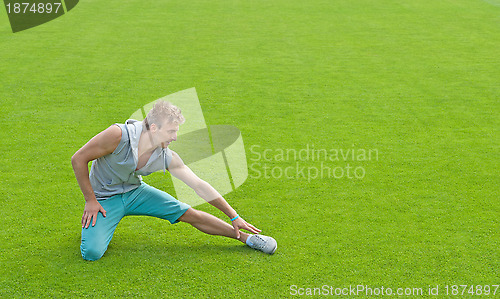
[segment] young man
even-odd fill
[[[176,140],[179,126],[185,121],[179,108],[167,102],[157,101],[144,121],[129,120],[124,124],[115,124],[95,136],[74,154],[71,160],[76,178],[84,196],[86,203],[82,218],[81,255],[86,260],[98,260],[105,252],[119,222],[126,215],[146,215],[168,220],[173,224],[180,221],[188,223],[203,232],[213,235],[219,235],[236,239],[258,250],[273,255],[278,245],[273,238],[257,234],[261,231],[245,221],[224,199],[211,185],[197,177],[175,152],[169,149],[167,145]],[[190,187],[201,197],[227,215],[232,222],[232,226],[210,214],[193,209],[188,205],[177,200],[167,193],[150,186],[143,182],[141,176],[150,174],[159,170],[167,170]],[[90,174],[88,168],[89,161],[93,161]],[[256,235],[240,232],[241,228]]]

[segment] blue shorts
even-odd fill
[[[86,260],[96,260],[102,257],[107,248],[109,243],[118,224],[123,217],[131,215],[140,215],[151,216],[167,220],[173,224],[178,222],[180,217],[190,208],[190,206],[177,200],[167,193],[150,186],[143,182],[139,187],[126,193],[115,195],[109,198],[99,201],[106,212],[106,218],[99,212],[95,226],[89,225],[89,228],[82,228],[81,246],[80,246],[82,257]]]

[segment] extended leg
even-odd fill
[[[179,219],[180,221],[185,222],[190,224],[199,230],[205,233],[212,235],[219,235],[236,239],[234,228],[229,224],[214,216],[205,212],[189,208]],[[239,241],[245,243],[248,236],[248,233],[241,232]]]
[[[180,221],[188,223],[203,232],[213,235],[218,235],[236,239],[236,232],[232,226],[220,219],[212,215],[192,208],[188,205],[177,200],[167,193],[143,183],[135,192],[124,198],[126,209],[126,215],[143,215],[152,216],[167,220],[173,224]],[[269,254],[273,254],[277,247],[276,241],[271,237],[260,235],[251,235],[240,231],[240,241],[255,249],[262,251]]]
[[[189,208],[178,220],[189,223],[199,230],[208,234],[225,236],[236,239],[236,235],[233,227],[225,222],[214,216],[205,212]],[[251,235],[240,231],[240,241],[246,244],[252,248],[256,249],[269,254],[273,254],[277,248],[277,242],[272,237],[264,236],[259,234],[255,235]]]

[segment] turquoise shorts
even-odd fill
[[[99,212],[95,226],[89,225],[89,228],[82,228],[81,246],[80,246],[82,257],[86,260],[96,260],[102,257],[107,248],[115,230],[118,224],[123,217],[133,215],[138,215],[151,216],[167,220],[173,224],[178,222],[180,217],[190,208],[190,206],[177,200],[167,193],[150,186],[143,182],[139,187],[129,192],[113,196],[109,198],[99,201],[106,212],[106,218]]]

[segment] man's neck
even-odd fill
[[[139,139],[138,146],[138,154],[139,158],[142,154],[154,152],[153,151],[158,147],[153,144],[152,136],[150,135],[151,133],[147,131],[143,131]]]

